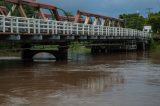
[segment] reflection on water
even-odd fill
[[[73,106],[77,105],[80,106],[158,106],[160,103],[160,62],[155,64],[152,57],[150,53],[123,53],[117,54],[97,55],[93,55],[82,53],[81,54],[75,53],[70,53],[69,56],[70,59],[66,62],[67,61],[56,62],[50,61],[46,61],[27,63],[22,62],[19,60],[0,60],[0,106],[19,106],[23,105],[40,106]]]

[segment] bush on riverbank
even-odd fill
[[[21,52],[20,50],[16,50],[16,47],[13,47],[13,45],[9,45],[4,43],[2,45],[1,43],[0,50],[0,57],[13,57],[17,56],[15,57],[19,56],[17,57],[21,56]],[[70,43],[68,51],[71,52],[86,53],[90,52],[90,49],[85,47],[85,45],[86,44],[82,43],[75,42],[71,44]],[[58,50],[58,45],[34,45],[32,48],[32,49],[45,50]]]
[[[4,57],[8,56],[6,57],[14,57],[17,56],[15,57],[19,56],[18,57],[22,54],[18,51],[15,51],[11,50],[13,51],[9,50],[0,50],[0,57],[6,56]]]
[[[90,49],[85,47],[85,43],[73,42],[75,43],[72,43],[69,47],[69,51],[74,52],[84,53],[85,51],[85,53],[90,52]]]
[[[154,41],[152,38],[151,43],[150,50],[153,51],[160,51],[160,41]]]
[[[152,54],[150,55],[152,59],[152,61],[153,63],[157,63],[157,59],[159,62],[160,58],[160,41],[152,41],[150,48],[150,52]]]

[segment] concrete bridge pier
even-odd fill
[[[148,45],[144,42],[140,42],[138,43],[137,44],[137,50],[146,50],[147,46]]]
[[[57,61],[63,60],[67,60],[68,58],[68,47],[64,46],[60,46],[59,45],[58,50],[54,55],[55,56]]]
[[[23,49],[21,52],[21,59],[24,61],[33,61],[33,55],[32,50],[28,49]]]
[[[30,45],[32,44],[24,43],[26,44],[22,44],[21,49],[22,49],[21,52],[21,59],[25,61],[32,61],[32,55],[31,50],[30,50],[32,46]]]
[[[68,48],[64,46],[63,47],[61,46],[58,47],[58,50],[32,50],[30,45],[26,44],[21,47],[23,47],[22,50],[21,57],[23,61],[33,61],[34,54],[35,56],[37,53],[41,53],[44,52],[49,53],[55,56],[56,60],[58,61],[63,60],[67,60],[68,56]]]
[[[98,46],[92,46],[91,48],[91,52],[92,54],[103,53],[107,53],[108,49],[106,47]]]

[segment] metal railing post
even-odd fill
[[[133,29],[127,28],[113,27],[98,25],[88,25],[77,23],[69,22],[57,21],[53,21],[47,20],[49,21],[44,21],[40,19],[35,19],[18,17],[10,16],[11,17],[5,16],[1,16],[0,21],[1,19],[1,32],[5,33],[6,32],[16,33],[20,34],[19,33],[24,31],[28,33],[28,34],[32,33],[36,34],[37,33],[45,32],[47,34],[51,34],[49,33],[56,34],[65,34],[69,35],[74,34],[81,35],[94,35],[98,36],[99,35],[114,36],[121,36],[131,38],[131,37],[134,38],[138,37],[139,38],[150,38],[150,34],[146,32]]]
[[[79,26],[77,22],[76,27],[76,34],[78,35],[79,30],[78,32],[79,27],[78,29]]]
[[[41,33],[40,28],[40,20],[38,20],[38,33],[40,34]]]
[[[54,29],[55,25],[54,27],[54,21],[52,19],[51,23],[52,21],[52,34],[54,34]]]
[[[27,20],[27,21],[28,33],[30,33],[30,19]]]
[[[37,20],[33,19],[33,24],[34,28],[33,26],[34,30],[34,34],[36,34],[36,22],[35,21]]]
[[[49,21],[47,19],[47,34],[49,34],[49,29],[50,31],[49,26]]]
[[[2,28],[3,26],[3,32],[5,32],[5,17],[4,15],[2,19],[3,24]]]
[[[19,21],[17,16],[16,19],[16,33],[19,33]]]
[[[13,33],[13,19],[12,17],[10,23],[11,21],[11,33]]]

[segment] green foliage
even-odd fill
[[[132,14],[123,14],[119,16],[119,18],[124,19],[125,23],[125,27],[135,29],[142,30],[144,25],[145,25],[145,18],[144,17],[139,15],[140,14],[134,13]]]
[[[156,46],[159,45],[158,43],[153,40],[153,39],[152,37],[150,44],[150,50],[154,50],[158,47]]]
[[[28,18],[29,16],[30,18],[35,15],[34,12],[34,8],[28,5],[23,5],[24,10]],[[11,12],[12,16],[21,16],[17,8],[12,14]],[[8,8],[9,11],[11,8]],[[11,7],[13,6],[8,6]]]
[[[36,10],[32,7],[28,5],[24,5],[23,4],[24,10],[26,13],[28,17],[32,17],[34,14],[34,10]],[[8,10],[9,12],[11,10],[12,4],[4,1],[5,0],[0,0],[0,6],[5,6]],[[17,8],[13,13],[10,14],[13,16],[20,16],[20,14]]]
[[[21,52],[14,50],[0,50],[0,57],[6,56],[9,57],[16,57],[14,56],[18,57],[16,56],[20,57],[21,56]]]
[[[34,45],[33,44],[32,49],[45,50],[58,50],[58,45]]]
[[[125,27],[130,28],[141,30],[143,29],[143,26],[147,25],[152,26],[152,29],[153,33],[158,33],[159,35],[160,31],[160,12],[156,12],[158,13],[150,13],[147,18],[143,18],[145,17],[138,15],[140,14],[135,13],[131,14],[123,14],[119,16],[120,18],[124,19],[125,23]]]
[[[85,47],[85,43],[75,42],[73,43],[69,46],[69,51],[73,52],[77,52],[76,53],[78,52],[79,53],[86,53],[90,52],[90,49]]]
[[[35,10],[36,9],[28,5],[25,5],[23,6],[25,10],[27,16],[31,18],[32,17],[35,15],[35,11],[34,13]]]
[[[156,13],[152,13],[148,15],[150,16],[147,18],[147,24],[151,25],[152,27],[153,32],[156,33],[160,33],[160,12]]]
[[[64,13],[66,14],[64,15],[69,16],[75,16],[71,13],[73,12],[68,12],[70,11]]]
[[[0,0],[0,6],[4,6],[4,0]]]

